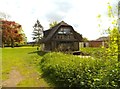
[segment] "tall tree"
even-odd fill
[[[115,18],[117,15],[117,9],[120,9],[118,8],[119,6],[115,8],[113,10],[113,8],[109,2],[108,4],[108,17],[111,22],[109,23],[111,23],[108,28],[105,32],[107,32],[109,36],[109,43],[108,41],[109,48],[107,48],[106,53],[107,51],[108,58],[111,59],[111,58],[114,59],[118,59],[119,62],[120,60],[120,33],[118,28],[119,26],[117,19]],[[97,17],[102,17],[100,15]],[[117,4],[115,5],[117,6]]]
[[[40,23],[39,20],[37,20],[33,27],[34,31],[33,29],[33,37],[34,35],[33,40],[35,40],[35,41],[38,45],[39,46],[41,38],[42,40],[43,34],[43,27]]]
[[[23,40],[22,29],[21,25],[13,21],[1,20],[0,21],[0,26],[1,30],[0,28],[0,33],[3,33],[1,34],[2,36],[2,47],[4,47],[4,44],[11,44],[11,47],[14,47],[14,43],[16,42],[20,42],[19,43]]]
[[[119,51],[120,47],[120,37],[119,24],[117,20],[116,18],[115,20],[115,17],[117,13],[117,9],[118,9],[118,15],[119,13],[119,7],[120,7],[118,3],[118,6],[116,5],[118,7],[114,10],[110,4],[109,2],[108,4],[108,14],[109,18],[114,19],[111,21],[112,27],[109,27],[108,31],[110,36],[110,40],[109,45],[110,46],[108,50],[108,54],[109,53],[113,55],[115,55],[119,62],[120,60],[120,49]]]
[[[51,28],[58,24],[58,23],[59,22],[55,21],[49,24],[50,29]]]

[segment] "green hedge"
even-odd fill
[[[69,55],[69,54],[58,53],[52,52],[54,53],[49,53],[45,55],[44,56],[41,61],[40,64],[44,75],[45,75],[57,85],[55,86],[72,87],[80,87],[82,89],[88,88],[97,89],[101,88],[100,89],[104,87],[105,88],[116,88],[120,87],[120,67],[118,67],[120,63],[114,60],[104,60],[89,58],[81,58],[78,56]]]
[[[105,53],[105,48],[95,48],[91,47],[93,48],[89,47],[85,47],[87,48],[82,48],[79,50],[85,54],[89,54],[89,55],[94,57],[101,58],[102,56],[102,58],[107,55]],[[104,53],[103,54],[103,52],[104,52]]]

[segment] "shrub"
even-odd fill
[[[104,52],[105,52],[105,48],[95,48],[87,47],[85,48],[81,48],[80,51],[86,54],[90,54],[89,55],[94,57],[99,58],[106,56]],[[104,53],[104,54],[103,55],[103,53]]]
[[[119,73],[120,69],[118,66],[120,63],[116,63],[118,62],[114,60],[105,60],[89,58],[80,58],[79,56],[75,56],[68,54],[58,53],[52,52],[54,53],[49,53],[45,55],[44,56],[41,61],[40,64],[44,75],[45,75],[57,85],[55,86],[72,87],[80,87],[81,89],[90,88],[94,89],[104,87],[108,87],[113,88],[120,87],[120,77]]]

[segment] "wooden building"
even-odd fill
[[[109,41],[109,37],[108,36],[106,37],[101,37],[95,40],[88,41],[84,42],[80,42],[80,47],[99,47],[103,46],[104,47],[108,47],[107,41],[108,42]]]
[[[71,25],[69,25],[63,21],[62,21],[55,26],[43,32],[44,34],[43,39],[41,41],[43,44],[44,45],[43,48],[44,51],[78,51],[79,49],[79,42],[83,41],[82,40],[82,35],[81,35],[75,31]]]

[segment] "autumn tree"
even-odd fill
[[[19,24],[13,21],[1,20],[0,21],[0,26],[1,30],[0,28],[0,33],[2,33],[2,46],[3,48],[5,44],[11,44],[11,47],[14,47],[15,42],[16,42],[20,43],[23,39],[22,30],[22,26]]]
[[[37,22],[34,24],[33,29],[34,29],[33,32],[33,40],[35,40],[35,41],[38,45],[39,46],[41,38],[42,40],[43,34],[43,27],[40,23],[38,19]]]

